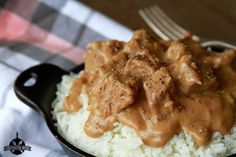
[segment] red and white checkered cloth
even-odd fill
[[[11,0],[5,1],[1,0],[0,21],[0,156],[6,157],[15,156],[8,151],[3,151],[3,147],[9,143],[15,136],[16,132],[19,132],[19,137],[23,139],[26,143],[32,147],[31,152],[26,151],[20,156],[31,157],[67,157],[48,129],[43,119],[34,111],[25,105],[17,99],[13,91],[13,87],[14,81],[18,74],[29,67],[43,62],[55,64],[65,69],[70,69],[76,65],[83,62],[82,56],[88,43],[95,40],[114,39],[127,40],[131,37],[132,31],[77,1],[71,0]]]

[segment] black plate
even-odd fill
[[[69,72],[74,72],[78,73],[80,71],[84,69],[84,65],[77,66],[70,71],[66,71],[54,65],[50,64],[41,64],[30,68],[21,73],[17,78],[14,86],[14,90],[18,98],[30,107],[37,111],[41,115],[43,116],[47,124],[49,129],[59,142],[67,154],[71,157],[93,157],[93,156],[79,149],[72,145],[68,142],[57,132],[57,128],[54,125],[55,121],[53,121],[51,113],[52,110],[51,105],[52,101],[56,98],[56,85],[61,82],[62,75],[69,74]],[[236,154],[229,156],[232,157],[236,157]],[[223,51],[217,48],[213,48],[219,51]],[[33,80],[29,84],[29,79]]]
[[[55,122],[52,118],[51,110],[52,111],[51,105],[52,101],[56,98],[56,85],[61,82],[62,76],[71,72],[75,72],[77,73],[85,68],[83,64],[76,67],[69,71],[66,71],[54,65],[50,64],[41,64],[30,68],[21,73],[17,78],[15,82],[14,89],[16,96],[27,105],[37,111],[40,115],[44,117],[48,127],[52,133],[57,139],[67,154],[71,157],[93,157],[93,156],[79,149],[72,145],[68,142],[57,132],[57,128],[54,126]]]

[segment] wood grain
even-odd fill
[[[180,0],[176,1],[170,0],[118,0],[120,1],[101,0],[97,1],[93,0],[80,0],[85,4],[93,8],[114,19],[128,27],[134,30],[141,28],[146,28],[149,32],[153,33],[138,15],[138,9],[144,8],[154,4],[156,4],[161,8],[176,22],[191,32],[206,38],[227,40],[236,43],[236,0],[229,0],[225,1],[219,0]]]

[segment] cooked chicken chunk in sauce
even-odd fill
[[[146,145],[156,147],[160,147],[167,143],[174,135],[186,130],[193,138],[199,146],[205,146],[209,143],[214,132],[220,132],[226,135],[234,124],[236,120],[236,71],[235,62],[236,50],[230,50],[220,53],[208,52],[198,43],[194,41],[189,37],[176,41],[159,41],[149,36],[143,29],[135,32],[131,40],[127,42],[122,42],[114,40],[89,43],[85,57],[85,68],[81,76],[74,80],[70,93],[66,98],[64,102],[64,110],[68,112],[75,112],[79,110],[82,104],[79,98],[81,91],[85,91],[89,99],[89,108],[90,114],[85,124],[84,129],[87,135],[95,138],[101,136],[104,132],[112,130],[116,121],[133,128]]]

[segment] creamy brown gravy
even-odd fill
[[[138,135],[145,144],[156,147],[162,146],[170,140],[174,135],[179,133],[185,129],[195,140],[198,145],[205,146],[209,143],[214,132],[219,132],[226,134],[232,127],[236,119],[235,115],[236,111],[236,74],[234,60],[235,62],[236,51],[230,50],[220,53],[210,53],[205,51],[200,44],[195,42],[188,38],[177,41],[157,41],[142,31],[136,31],[132,39],[127,43],[116,41],[97,42],[89,44],[85,58],[85,69],[83,74],[73,82],[70,95],[66,97],[64,104],[65,111],[70,112],[78,111],[81,106],[81,102],[78,98],[83,87],[88,95],[89,99],[89,107],[90,115],[84,127],[86,134],[95,138],[101,136],[104,132],[112,130],[114,122],[119,122],[135,129]]]

